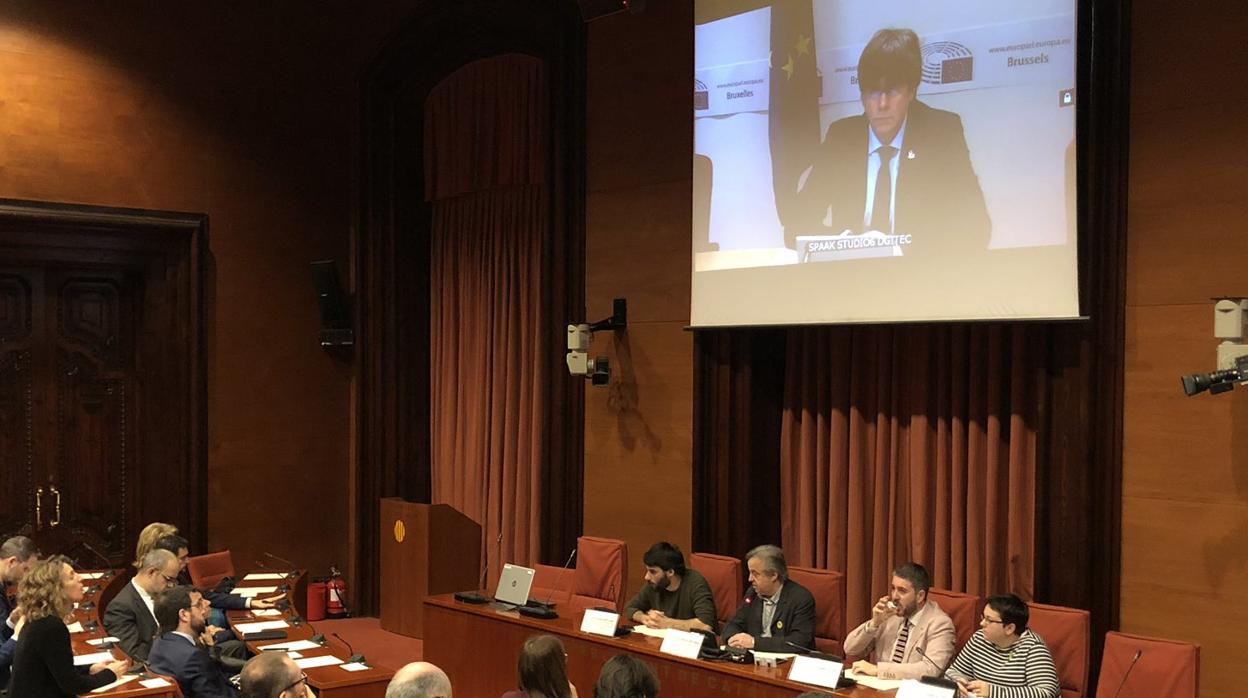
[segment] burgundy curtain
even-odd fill
[[[782,541],[792,564],[838,569],[847,575],[846,615],[850,627],[864,620],[873,601],[885,592],[893,565],[912,559],[930,568],[936,586],[979,594],[1013,591],[1029,599],[1034,590],[1037,432],[1044,417],[1046,343],[1044,327],[1017,324],[890,327],[825,327],[790,329],[786,362],[780,461]]]
[[[543,61],[532,57],[512,54],[475,61],[452,74],[430,92],[425,112],[426,194],[434,209],[430,247],[430,410],[432,503],[448,503],[480,523],[488,579],[495,579],[502,560],[526,563],[539,559],[543,462],[548,454],[551,395],[549,360],[553,348],[548,329],[555,321],[544,302],[543,269],[550,219],[549,193],[546,184],[547,99]]]

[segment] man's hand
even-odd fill
[[[876,665],[866,660],[857,660],[852,666],[852,670],[857,674],[861,674],[871,676],[876,676],[878,671]]]
[[[25,617],[20,615],[15,624],[14,627],[13,637],[19,637],[26,621]]]
[[[872,613],[871,624],[873,628],[879,628],[888,618],[896,615],[896,610],[892,608],[888,605],[890,598],[889,596],[884,596],[880,598],[872,609]]]
[[[7,623],[14,628],[22,616],[21,606],[15,606],[11,611],[7,618]]]
[[[741,632],[731,637],[728,641],[728,646],[741,649],[752,649],[755,645],[755,638],[747,633]]]
[[[668,627],[669,623],[669,619],[661,612],[653,609],[644,614],[643,621],[646,627],[655,629]]]
[[[248,601],[248,608],[260,610],[265,609],[270,609],[275,607],[277,602],[284,598],[283,594],[265,599],[254,597]]]
[[[200,641],[207,647],[211,647],[215,645],[215,636],[221,629],[213,625],[208,625],[200,635]]]

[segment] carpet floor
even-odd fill
[[[315,630],[333,640],[333,633],[340,635],[356,652],[365,655],[367,661],[396,670],[408,663],[421,660],[423,653],[423,640],[391,633],[381,629],[377,617],[357,617],[341,619],[327,619],[314,622]]]

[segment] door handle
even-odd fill
[[[40,530],[42,526],[41,513],[41,503],[43,492],[43,487],[38,487],[36,491],[35,511],[36,519],[36,529]]]
[[[50,527],[57,527],[61,522],[61,494],[56,486],[50,486],[50,491],[55,497],[55,519],[50,522]]]

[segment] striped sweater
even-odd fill
[[[1029,629],[1023,633],[1017,643],[1004,650],[985,639],[982,630],[976,631],[946,672],[946,676],[952,679],[981,680],[991,684],[990,698],[1058,698],[1060,694],[1058,678],[1052,657],[1042,638]]]

